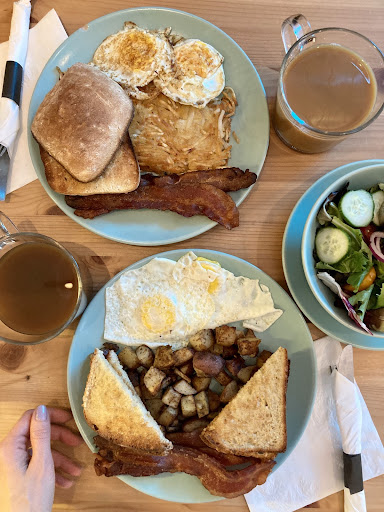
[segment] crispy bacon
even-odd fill
[[[221,190],[211,185],[201,184],[181,184],[160,187],[142,184],[134,191],[127,194],[101,194],[86,196],[66,196],[66,203],[75,210],[76,215],[86,218],[93,218],[108,211],[124,209],[141,209],[145,208],[161,210],[169,210],[177,213],[185,217],[191,217],[195,215],[204,215],[212,220],[221,224],[229,230],[239,225],[239,215],[237,207],[231,197]]]
[[[169,186],[177,184],[209,184],[226,192],[239,190],[250,186],[255,183],[257,178],[256,174],[248,170],[244,171],[235,167],[230,168],[217,169],[201,171],[194,171],[179,175],[175,174],[170,175],[156,176],[149,174],[143,174],[141,177],[141,184],[150,184],[158,186]]]
[[[248,492],[256,486],[265,482],[274,464],[273,461],[262,462],[255,459],[253,464],[242,470],[229,471],[214,458],[201,452],[197,449],[175,445],[172,451],[167,456],[154,456],[133,454],[122,447],[115,447],[111,450],[101,449],[95,460],[95,470],[97,475],[114,476],[121,474],[127,474],[133,476],[147,476],[160,474],[166,472],[183,472],[198,477],[204,487],[208,489],[211,494],[228,498],[233,498]]]
[[[201,440],[200,435],[202,428],[189,433],[184,432],[168,433],[166,437],[174,444],[197,449],[201,452],[213,457],[221,463],[222,465],[227,466],[237,465],[247,463],[254,462],[254,458],[253,458],[221,453],[214,449],[209,447]]]

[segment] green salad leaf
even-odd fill
[[[370,259],[366,253],[361,250],[357,251],[350,251],[345,258],[344,258],[339,262],[333,265],[328,264],[320,261],[316,264],[316,269],[322,269],[333,270],[345,274],[357,274],[352,278],[352,282],[349,284],[355,285],[355,283],[359,281],[361,282],[371,267]]]
[[[377,278],[381,279],[384,278],[384,262],[383,262],[376,260],[375,263],[375,268],[377,276]]]
[[[360,250],[363,241],[363,237],[361,231],[358,229],[353,228],[344,222],[339,218],[337,217],[333,217],[332,220],[332,224],[333,224],[338,228],[344,231],[350,236],[352,243],[352,249],[356,250]]]
[[[370,298],[367,310],[383,308],[384,306],[384,278],[381,279],[376,279],[373,285],[374,287],[373,291]]]
[[[373,290],[374,286],[373,283],[370,287],[365,290],[363,290],[348,298],[348,300],[352,306],[358,306],[354,308],[359,316],[363,321],[368,305]]]

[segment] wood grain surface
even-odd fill
[[[240,208],[240,226],[229,233],[223,227],[217,227],[195,239],[170,246],[154,247],[133,247],[109,241],[89,232],[65,216],[51,200],[37,181],[11,194],[0,207],[24,231],[36,231],[55,238],[71,251],[82,265],[87,293],[90,299],[105,282],[123,268],[144,257],[172,248],[210,248],[234,254],[261,268],[286,289],[281,260],[281,248],[284,229],[293,206],[310,185],[325,173],[341,165],[358,160],[384,158],[384,117],[382,116],[363,132],[345,141],[329,152],[317,155],[305,155],[294,152],[283,145],[271,130],[269,149],[260,182]],[[342,26],[362,33],[384,49],[384,4],[382,0],[324,0],[320,2],[309,0],[284,2],[280,0],[240,0],[229,2],[222,0],[169,1],[158,0],[156,5],[167,6],[190,12],[208,20],[224,30],[240,44],[255,65],[263,81],[271,109],[274,101],[277,74],[283,57],[283,48],[280,37],[281,21],[290,15],[301,12],[310,20],[313,28],[328,26]],[[63,407],[69,407],[66,382],[66,361],[76,323],[59,337],[43,345],[26,348],[0,344],[0,440],[24,411],[41,403]],[[127,511],[178,512],[187,511],[213,512],[217,511],[246,512],[247,508],[244,498],[199,505],[174,504],[151,498],[114,479],[97,478],[94,473],[92,453],[84,446],[77,450],[66,450],[84,466],[84,473],[70,491],[56,490],[54,510],[92,512]],[[55,8],[69,34],[93,19],[119,9],[154,4],[138,0],[134,3],[121,0],[86,0],[34,0],[32,12],[32,25],[40,20],[51,8]],[[359,350],[354,350],[356,378],[380,435],[384,439],[384,380],[383,375],[384,353]],[[384,476],[366,482],[367,509],[371,512],[382,512],[384,508]],[[316,511],[342,512],[343,508],[343,494],[337,493],[305,508]],[[2,0],[0,10],[0,42],[8,40],[13,0]],[[310,326],[314,339],[323,335],[316,327]],[[288,474],[286,485],[290,485]]]

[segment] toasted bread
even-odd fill
[[[83,182],[91,181],[101,174],[112,159],[119,146],[133,116],[133,103],[120,86],[99,70],[89,65],[78,63],[68,69],[60,80],[45,97],[38,109],[32,123],[31,129],[34,136],[41,146],[56,160],[76,179]]]
[[[58,162],[46,151],[40,146],[40,153],[43,164],[45,168],[46,179],[51,188],[58,193],[68,195],[86,195],[116,193],[126,193],[130,192],[138,187],[140,180],[140,173],[137,161],[128,135],[123,141],[113,158],[102,174],[93,180],[87,183],[80,182],[76,179]]]
[[[165,455],[172,447],[172,443],[165,438],[159,426],[144,406],[125,373],[115,353],[109,355],[109,361],[106,360],[103,354],[99,349],[95,349],[91,362],[91,366],[87,381],[83,399],[84,416],[88,424],[104,438],[139,453],[147,453],[155,455]]]
[[[221,452],[266,459],[274,457],[277,453],[285,451],[287,442],[286,419],[286,393],[289,363],[286,349],[280,347],[240,390],[233,400],[229,402],[216,418],[202,431],[201,438],[207,445]]]

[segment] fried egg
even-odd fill
[[[127,22],[122,30],[106,38],[97,49],[93,57],[92,63],[127,90],[130,95],[138,99],[147,99],[148,97],[145,87],[152,83],[159,88],[166,86],[172,79],[175,73],[174,64],[174,54],[172,46],[168,40],[166,31],[153,31],[137,27],[133,22]]]
[[[197,39],[187,39],[180,42],[174,46],[174,52],[177,70],[177,75],[172,81],[162,87],[161,91],[176,102],[201,108],[205,107],[207,103],[218,96],[224,88],[225,84],[224,70],[222,65],[224,58],[217,50],[207,43]]]
[[[214,312],[214,302],[207,290],[209,281],[187,279],[182,286],[173,279],[172,273],[176,262],[167,259],[155,258],[146,265],[138,269],[127,271],[110,287],[106,291],[106,312],[104,337],[109,340],[113,340],[128,344],[140,344],[144,342],[152,345],[170,343],[176,346],[186,345],[189,337],[196,332],[202,329]]]
[[[243,326],[260,332],[266,329],[281,316],[282,311],[274,307],[274,302],[268,287],[255,280],[235,275],[221,267],[219,263],[203,258],[198,258],[193,252],[189,252],[176,262],[163,258],[155,258],[141,268],[127,271],[111,286],[106,291],[106,311],[104,337],[108,340],[130,345],[145,343],[154,346],[169,344],[176,348],[186,345],[191,336],[202,329],[211,329],[231,322],[244,321]]]

